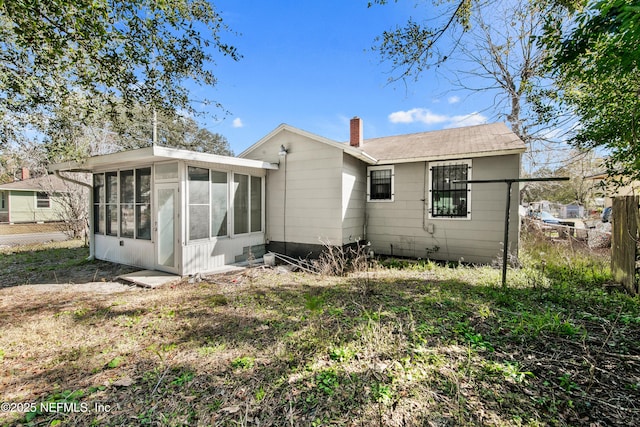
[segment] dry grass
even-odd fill
[[[500,288],[499,272],[488,268],[441,266],[429,262],[400,268],[380,268],[342,278],[323,277],[258,268],[238,275],[212,276],[199,283],[184,283],[151,291],[131,290],[108,295],[89,292],[40,292],[28,287],[0,288],[0,401],[31,403],[56,402],[64,410],[0,414],[0,424],[62,425],[367,426],[478,425],[640,425],[640,302],[614,290],[603,290],[608,275],[601,265],[571,269],[545,264],[545,270],[526,268],[511,272],[509,289]]]

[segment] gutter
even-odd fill
[[[90,252],[87,258],[88,261],[92,261],[95,260],[95,249],[93,229],[94,229],[93,218],[92,211],[93,213],[93,185],[62,175],[60,169],[56,169],[52,172],[54,172],[55,176],[65,181],[78,185],[82,186],[89,189],[89,213],[88,217],[89,223],[89,246]]]

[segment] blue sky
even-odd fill
[[[450,91],[445,71],[431,70],[423,74],[418,82],[388,83],[391,63],[382,63],[377,53],[371,50],[375,37],[397,25],[401,25],[412,15],[421,20],[425,5],[415,8],[412,0],[367,8],[367,0],[342,0],[254,1],[214,0],[215,4],[227,25],[237,34],[223,34],[223,41],[236,46],[244,58],[237,63],[223,57],[218,58],[213,71],[219,81],[215,88],[199,88],[193,98],[208,98],[221,103],[230,114],[225,116],[220,110],[213,110],[221,120],[208,120],[203,123],[206,128],[227,137],[233,151],[238,154],[283,123],[338,141],[348,141],[348,120],[356,115],[363,119],[365,139],[370,138],[440,129],[489,121],[480,96],[470,97],[463,93]]]

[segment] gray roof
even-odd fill
[[[0,184],[0,190],[29,191],[61,192],[69,192],[72,188],[73,184],[66,183],[61,179],[53,175],[46,175],[40,177],[23,180],[5,184]]]
[[[369,139],[365,139],[359,148],[382,163],[395,163],[421,161],[455,159],[521,153],[525,151],[526,147],[522,140],[503,123],[495,123],[481,125],[394,136]]]

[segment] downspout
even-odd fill
[[[93,234],[94,226],[93,205],[94,203],[93,196],[93,185],[68,177],[62,175],[58,169],[54,171],[55,176],[65,181],[78,185],[82,186],[89,189],[89,213],[88,217],[89,223],[89,248],[90,252],[87,260],[92,261],[95,259],[95,253],[94,232]]]

